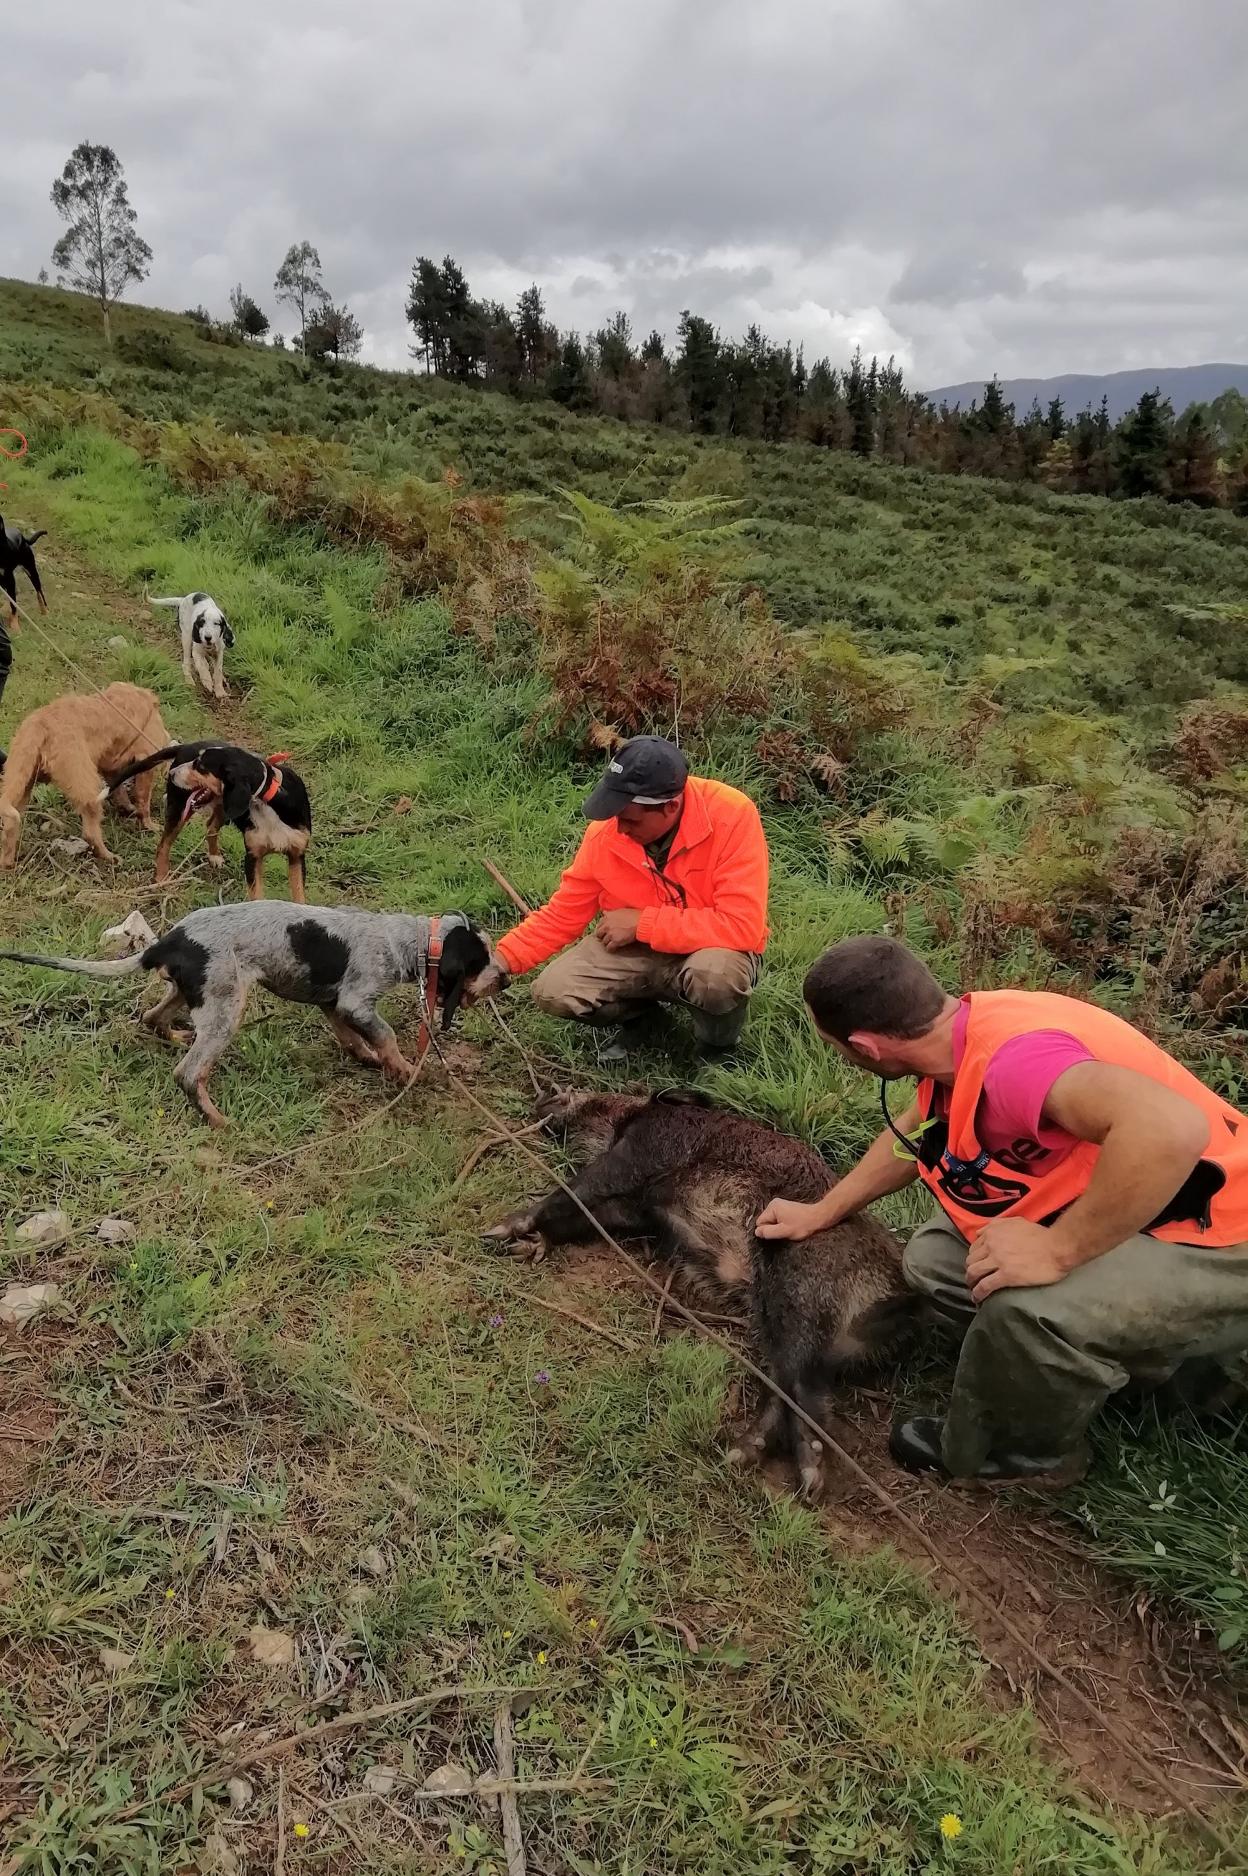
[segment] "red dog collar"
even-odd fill
[[[289,760],[289,752],[282,752],[267,758],[269,776],[265,786],[260,795],[261,802],[270,803],[281,789],[283,779],[280,771],[280,765]]]

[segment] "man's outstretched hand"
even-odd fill
[[[1021,1219],[1004,1218],[988,1223],[976,1237],[967,1254],[966,1276],[973,1300],[979,1305],[1000,1288],[1043,1286],[1059,1281],[1075,1266],[1052,1228]]]
[[[756,1220],[755,1230],[758,1238],[788,1241],[802,1241],[813,1235],[824,1226],[820,1206],[774,1198]]]
[[[602,914],[596,929],[596,938],[607,950],[619,950],[636,941],[640,912],[636,910],[617,909],[606,911]]]

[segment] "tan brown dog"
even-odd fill
[[[86,695],[67,694],[26,715],[14,734],[0,784],[0,868],[12,868],[16,860],[23,812],[36,785],[49,781],[62,790],[80,816],[83,835],[100,861],[116,861],[104,841],[102,796],[112,776],[169,741],[154,692],[126,683],[113,683],[100,693]],[[128,806],[150,832],[157,828],[151,815],[152,775],[136,776]]]

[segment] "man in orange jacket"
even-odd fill
[[[740,1036],[767,939],[768,850],[759,812],[745,794],[715,781],[691,776],[676,744],[661,738],[636,737],[620,749],[582,811],[591,824],[551,900],[500,939],[495,952],[510,975],[525,973],[563,952],[535,981],[533,999],[547,1013],[595,1025],[626,1025],[649,1005],[676,1002],[690,1007],[697,1037],[709,1049],[730,1049]],[[599,921],[591,937],[584,936],[594,918]]]
[[[902,1465],[995,1483],[1016,1477],[1072,1483],[1084,1467],[1083,1433],[1106,1398],[1132,1378],[1159,1383],[1183,1368],[1216,1369],[1248,1348],[1248,1121],[1141,1033],[1095,1004],[1049,993],[1006,990],[949,997],[919,958],[888,937],[859,937],[833,947],[811,967],[804,986],[807,1005],[821,1038],[854,1065],[880,1077],[887,1129],[827,1198],[811,1206],[775,1199],[756,1223],[759,1237],[801,1240],[919,1178],[931,1191],[941,1211],[911,1237],[903,1259],[906,1276],[963,1339],[947,1416],[900,1421],[892,1430],[891,1451]],[[888,1116],[887,1082],[914,1076],[917,1098],[895,1121]]]

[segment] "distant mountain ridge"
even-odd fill
[[[1005,399],[1014,404],[1016,416],[1021,419],[1035,398],[1044,407],[1055,397],[1060,397],[1068,418],[1088,406],[1098,409],[1103,396],[1107,398],[1110,423],[1115,423],[1137,404],[1141,395],[1156,388],[1171,401],[1177,415],[1193,402],[1208,402],[1232,387],[1248,397],[1248,364],[1208,363],[1181,367],[1132,369],[1105,374],[1067,374],[1045,378],[1017,378],[1001,380]],[[985,379],[928,390],[925,394],[935,406],[965,407],[982,400]]]

